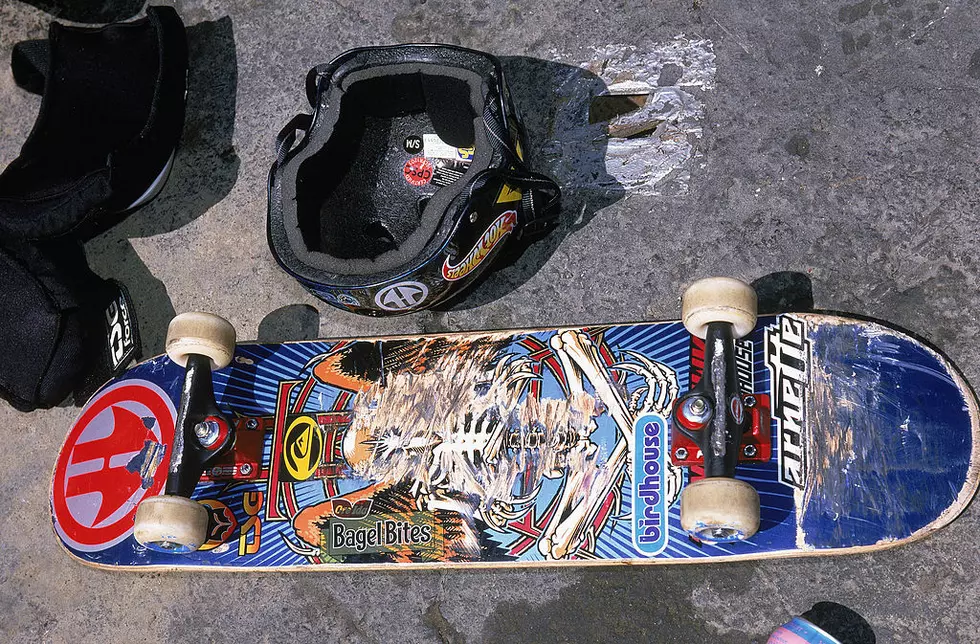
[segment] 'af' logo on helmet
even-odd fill
[[[78,550],[89,552],[104,550],[123,540],[132,532],[136,508],[143,498],[160,493],[166,479],[167,466],[161,467],[167,447],[172,445],[176,413],[172,400],[164,391],[150,382],[134,379],[116,383],[101,392],[88,403],[73,426],[59,455],[55,468],[51,498],[56,530],[68,545]]]
[[[421,304],[427,297],[429,292],[425,284],[414,281],[405,281],[386,287],[377,293],[375,300],[376,304],[383,309],[390,311],[402,311],[414,308]]]

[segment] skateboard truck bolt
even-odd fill
[[[748,444],[743,447],[743,452],[746,457],[751,458],[755,457],[757,453],[757,449],[755,445]]]
[[[683,460],[687,458],[688,452],[686,448],[680,447],[675,450],[675,458],[679,460]]]
[[[219,438],[221,428],[219,422],[209,418],[197,423],[194,427],[194,433],[203,447],[212,447]]]
[[[715,413],[714,406],[709,398],[701,392],[693,391],[676,402],[673,416],[680,425],[690,432],[700,433],[710,423]]]
[[[245,428],[248,430],[255,430],[258,428],[259,424],[258,420],[254,418],[250,418],[245,421]]]
[[[711,415],[711,410],[710,405],[705,397],[700,395],[694,395],[687,398],[682,405],[681,412],[687,420],[694,424],[700,425],[705,423]]]
[[[751,395],[747,395],[743,397],[743,403],[744,407],[748,408],[752,408],[756,406],[757,402],[755,396]]]

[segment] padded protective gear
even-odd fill
[[[29,241],[71,234],[86,239],[100,233],[149,200],[164,184],[184,122],[184,99],[187,65],[186,37],[182,23],[172,7],[149,7],[145,19],[94,29],[51,24],[48,41],[27,41],[15,45],[11,62],[16,83],[28,91],[44,93],[34,128],[19,155],[0,175],[0,239]]]
[[[16,249],[0,246],[0,345],[4,354],[0,366],[0,395],[21,411],[53,407],[75,391],[77,400],[83,400],[122,366],[137,356],[140,345],[128,295],[120,284],[97,277],[87,266],[81,244],[73,239],[18,245]]]
[[[186,35],[181,20],[171,7],[149,7],[145,19],[93,29],[51,24],[48,41],[27,41],[15,45],[11,63],[18,86],[43,96],[36,123],[19,156],[0,177],[0,396],[22,411],[54,406],[73,393],[76,402],[82,402],[97,388],[139,356],[140,344],[130,301],[122,286],[93,274],[86,262],[81,242],[105,230],[154,197],[167,178],[183,125],[187,59]]]
[[[557,221],[560,191],[550,178],[531,172],[523,162],[524,133],[509,97],[499,61],[489,54],[447,45],[404,45],[356,49],[310,71],[306,90],[315,114],[295,116],[277,138],[277,160],[269,174],[269,243],[279,263],[313,293],[336,307],[368,315],[396,315],[427,308],[454,297],[486,270],[507,246],[524,245],[551,229]]]

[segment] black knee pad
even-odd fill
[[[88,268],[80,242],[63,240],[13,247],[0,246],[0,341],[0,395],[21,411],[53,407],[74,393],[76,400],[83,400],[115,372],[138,355],[140,344],[128,294],[120,284],[100,278]]]
[[[19,155],[0,175],[0,240],[40,240],[68,234],[85,239],[99,234],[154,197],[167,179],[183,124],[187,66],[186,32],[176,12],[170,7],[149,7],[145,19],[95,29],[51,24],[48,40],[23,41],[14,46],[11,62],[14,79],[21,88],[42,95],[42,103],[33,128]]]

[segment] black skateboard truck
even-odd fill
[[[175,427],[175,435],[169,459],[168,474],[164,494],[147,498],[140,503],[135,516],[134,536],[138,542],[149,549],[172,553],[194,552],[207,540],[209,514],[206,508],[190,498],[204,471],[222,455],[230,450],[235,442],[235,425],[216,407],[211,370],[224,368],[232,361],[237,336],[232,325],[222,318],[208,313],[190,312],[176,316],[169,324],[166,347],[168,357],[186,369]]]
[[[687,485],[681,493],[681,527],[699,541],[715,543],[738,541],[751,537],[759,529],[760,507],[758,492],[749,484],[734,477],[742,448],[742,438],[752,425],[746,406],[752,399],[744,399],[739,387],[734,341],[749,334],[755,327],[757,316],[757,297],[751,286],[736,279],[718,277],[700,280],[689,287],[682,298],[682,320],[687,330],[693,335],[704,340],[704,367],[700,378],[692,388],[675,401],[671,417],[674,429],[697,445],[703,461],[704,477]]]

